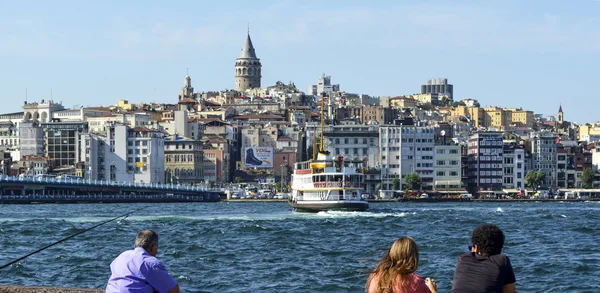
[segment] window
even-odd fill
[[[445,172],[443,171],[437,171],[436,174],[436,176],[445,176]]]
[[[247,134],[250,134],[248,135],[254,134],[254,130],[249,130],[248,129]]]

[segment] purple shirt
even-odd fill
[[[115,259],[111,264],[111,275],[106,288],[106,293],[123,293],[127,292],[132,293],[152,293],[156,291],[160,293],[167,292],[175,287],[177,283],[168,273],[168,272],[161,262],[156,258],[147,253],[145,249],[137,247],[133,250],[129,250],[124,252]]]

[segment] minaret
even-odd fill
[[[564,118],[564,114],[562,109],[562,105],[560,105],[559,108],[557,118],[559,127],[562,128],[563,126]]]
[[[248,27],[247,37],[240,56],[236,61],[235,70],[236,90],[242,92],[248,89],[261,87],[261,65],[260,60],[256,55],[249,33],[249,29]]]

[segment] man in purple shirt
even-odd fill
[[[151,230],[144,230],[138,233],[134,246],[134,250],[128,250],[119,255],[111,264],[111,275],[106,288],[106,293],[151,293],[155,292],[164,293],[180,293],[178,284],[168,273],[168,272],[161,262],[155,257],[158,249],[158,234]]]

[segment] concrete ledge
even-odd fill
[[[70,293],[100,293],[104,292],[104,289],[97,289],[75,288],[46,287],[22,286],[16,286],[0,285],[0,293],[63,293],[61,292]]]

